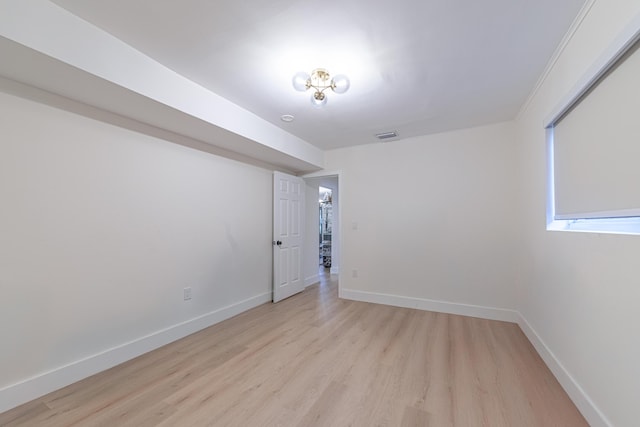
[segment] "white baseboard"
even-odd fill
[[[56,390],[134,358],[227,319],[264,303],[271,301],[273,293],[267,292],[216,310],[132,341],[28,379],[18,383],[0,389],[0,413],[35,399]]]
[[[612,425],[548,347],[519,311],[514,310],[488,307],[417,298],[340,288],[339,293],[340,298],[387,305],[475,317],[517,323],[526,336],[578,409],[592,427],[611,427]]]
[[[313,275],[304,279],[304,284],[305,288],[316,283],[320,281],[320,276],[317,274]]]
[[[612,425],[606,417],[595,404],[553,353],[524,317],[518,312],[519,317],[518,324],[526,336],[565,391],[589,424],[591,427],[611,427]]]
[[[518,312],[514,310],[448,302],[435,300],[411,297],[341,288],[339,291],[339,297],[346,299],[394,306],[408,308],[474,317],[517,323],[520,317]]]

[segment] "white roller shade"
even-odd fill
[[[640,53],[637,44],[595,86],[556,123],[553,129],[555,207],[556,219],[636,216],[640,216]]]

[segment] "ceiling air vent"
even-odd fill
[[[398,135],[396,131],[389,131],[391,132],[387,132],[376,134],[375,136],[380,140],[384,140],[397,137]]]

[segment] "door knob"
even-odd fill
[[[282,241],[279,241],[279,240],[275,243],[279,246],[283,245],[282,244]]]

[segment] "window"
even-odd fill
[[[548,191],[548,230],[591,231],[633,234],[640,234],[640,24],[640,20],[635,20],[633,30],[627,30],[592,69],[547,123],[548,165],[549,182]]]

